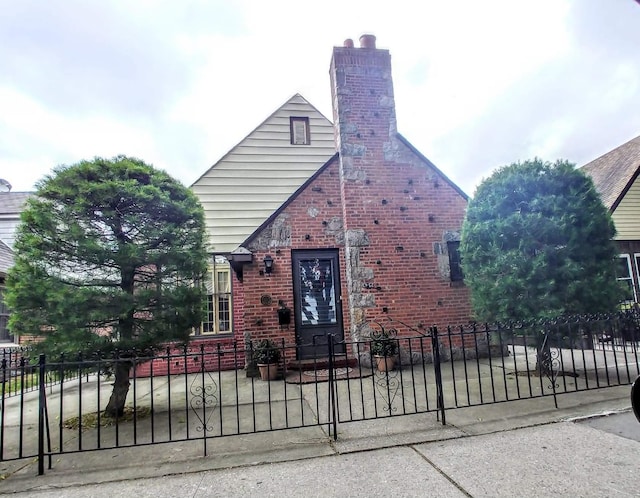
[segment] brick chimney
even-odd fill
[[[345,235],[346,271],[349,294],[349,308],[352,339],[360,340],[366,336],[367,313],[377,315],[385,303],[376,302],[376,293],[369,291],[381,280],[373,273],[379,269],[362,255],[372,256],[375,260],[388,250],[382,239],[388,239],[388,227],[382,227],[379,220],[385,218],[382,189],[388,184],[388,176],[393,174],[393,165],[385,159],[385,152],[394,150],[397,132],[390,56],[389,51],[376,48],[376,37],[370,34],[360,36],[360,48],[354,47],[353,40],[347,39],[342,47],[334,47],[330,70],[336,145],[340,159],[341,200]]]
[[[397,132],[390,55],[388,50],[376,49],[376,36],[369,34],[360,36],[360,48],[355,48],[352,39],[345,40],[344,47],[334,47],[330,71],[334,121],[336,133],[337,147],[342,158],[351,158],[345,165],[349,171],[358,170],[374,161],[384,160],[384,149],[394,137]]]
[[[448,249],[451,241],[458,241],[466,207],[466,196],[431,163],[397,133],[390,55],[388,51],[376,48],[376,37],[368,34],[360,37],[360,46],[356,49],[352,40],[346,40],[343,47],[334,47],[330,71],[336,144],[339,155],[340,196],[343,221],[350,332],[352,340],[366,339],[372,321],[400,320],[417,328],[429,324],[467,323],[470,316],[469,291],[459,282],[453,282]]]

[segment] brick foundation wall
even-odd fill
[[[231,370],[244,367],[245,361],[244,357],[243,346],[239,343],[234,347],[235,338],[227,336],[217,338],[202,338],[195,339],[189,343],[186,354],[183,347],[170,346],[164,351],[158,354],[156,359],[142,363],[136,366],[135,375],[139,377],[159,376],[201,372],[203,364],[206,371]]]

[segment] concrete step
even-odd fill
[[[314,359],[294,360],[287,363],[287,369],[292,370],[300,370],[304,371],[329,368],[329,357],[320,357]],[[345,353],[340,355],[336,355],[333,364],[335,368],[346,367],[353,367],[357,365],[357,358],[348,358]]]

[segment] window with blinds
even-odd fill
[[[211,334],[223,334],[232,332],[231,279],[231,273],[229,265],[224,259],[217,259],[210,268],[204,283],[207,292],[206,303],[206,317],[196,335]]]
[[[290,117],[290,135],[292,145],[310,145],[309,117]]]

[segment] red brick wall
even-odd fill
[[[341,291],[343,298],[347,296],[347,284],[343,274],[345,266],[341,226],[342,212],[340,204],[338,165],[335,161],[325,168],[278,216],[249,246],[254,255],[253,264],[245,267],[242,286],[244,293],[244,323],[253,340],[269,338],[279,341],[284,337],[286,344],[295,344],[295,323],[293,295],[293,274],[291,251],[297,249],[339,249],[339,262],[341,270]],[[292,310],[291,323],[288,328],[281,329],[278,323],[277,311],[279,307],[279,301]],[[274,260],[273,271],[271,275],[262,274],[264,268],[263,259],[268,253]],[[265,305],[260,302],[263,295],[271,298],[271,304]],[[295,350],[288,350],[286,354],[288,360],[294,359]],[[347,331],[350,324],[346,318],[344,325]],[[336,230],[337,224],[341,228]]]
[[[467,287],[456,287],[450,280],[448,273],[448,254],[437,254],[438,250],[446,251],[445,233],[460,230],[466,202],[454,189],[444,182],[437,187],[424,169],[405,164],[395,164],[392,169],[377,171],[369,186],[350,188],[350,194],[359,189],[358,207],[361,213],[360,218],[350,217],[352,225],[364,229],[369,239],[369,244],[359,249],[361,267],[373,269],[373,278],[367,281],[373,287],[362,289],[363,294],[373,294],[375,304],[367,312],[368,318],[387,315],[416,327],[422,326],[466,323],[470,315],[469,295]],[[440,271],[443,264],[447,266]]]
[[[229,370],[239,368],[243,368],[245,363],[243,347],[240,341],[234,346],[235,339],[227,335],[219,338],[210,337],[194,339],[189,343],[186,354],[183,347],[175,347],[171,346],[166,350],[158,354],[156,359],[139,364],[134,372],[137,377],[160,376],[170,374],[180,374],[201,372],[203,364],[206,371]]]
[[[346,239],[347,271],[354,283],[350,303],[353,336],[360,337],[361,326],[372,319],[381,320],[388,316],[417,328],[439,325],[465,323],[470,319],[471,311],[468,288],[450,282],[446,241],[458,239],[466,207],[466,198],[444,175],[413,151],[397,134],[390,57],[387,50],[339,47],[334,49],[331,70],[334,117],[340,155],[340,181]]]
[[[17,340],[17,343],[22,346],[27,346],[30,344],[39,343],[45,340],[45,337],[41,335],[19,335],[21,336],[16,336]]]
[[[247,330],[245,323],[245,308],[244,289],[243,282],[237,279],[235,272],[232,272],[232,308],[233,319],[232,328],[235,337],[239,342],[243,344],[243,334],[245,330]]]

